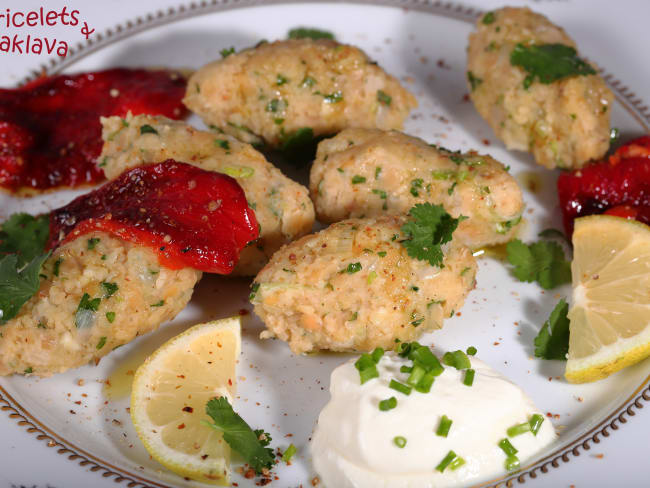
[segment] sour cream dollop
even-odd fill
[[[470,357],[475,374],[473,385],[469,387],[462,383],[466,372],[448,366],[436,379],[429,393],[421,393],[414,390],[408,396],[388,387],[392,378],[405,384],[409,374],[400,372],[400,367],[412,363],[393,353],[386,353],[376,366],[380,376],[360,385],[360,376],[352,360],[335,369],[331,376],[330,401],[321,412],[311,445],[314,466],[326,488],[434,488],[462,486],[506,475],[505,462],[507,456],[497,443],[506,437],[515,448],[521,464],[554,441],[556,434],[550,421],[546,417],[536,435],[528,432],[509,438],[506,429],[527,422],[535,414],[542,414],[522,390],[478,359]],[[441,473],[435,469],[451,450],[464,459],[465,464],[454,470],[447,468]],[[439,437],[436,433],[443,414],[453,421],[447,437]],[[398,399],[396,408],[386,411],[379,410],[379,402],[391,397]],[[406,445],[400,449],[394,440],[397,436],[406,438]]]

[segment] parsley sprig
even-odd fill
[[[528,245],[517,239],[509,242],[506,248],[508,261],[514,266],[513,273],[520,281],[531,282],[536,281],[545,289],[551,289],[565,283],[571,282],[571,275],[570,262],[565,259],[564,251],[558,243],[551,241],[540,241]]]
[[[566,356],[569,348],[569,326],[568,311],[569,307],[565,299],[561,299],[552,312],[549,318],[544,324],[534,341],[535,347],[535,356],[544,359],[549,359],[566,360]]]
[[[536,80],[544,84],[549,84],[562,79],[575,76],[582,76],[596,74],[595,70],[587,63],[578,57],[575,49],[567,45],[559,44],[525,45],[519,42],[513,50],[510,56],[511,65],[523,68],[528,74],[523,83],[525,90]]]
[[[43,252],[49,235],[49,217],[45,215],[36,217],[21,213],[13,215],[0,226],[0,326],[15,317],[20,309],[39,289],[41,270],[44,263],[51,254]]]
[[[205,422],[205,424],[223,433],[223,437],[230,447],[241,455],[244,459],[258,474],[264,469],[271,469],[274,463],[274,454],[271,448],[266,447],[271,441],[270,435],[260,430],[254,430],[234,411],[226,397],[220,397],[209,400],[206,405],[206,413],[213,419],[214,423]]]
[[[401,231],[407,238],[400,243],[407,249],[408,255],[419,260],[428,261],[431,266],[443,267],[443,254],[441,246],[452,240],[452,234],[456,229],[458,224],[467,217],[454,218],[446,212],[441,205],[433,205],[428,203],[414,205],[410,210],[409,215],[412,219],[401,227]]]

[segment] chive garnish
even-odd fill
[[[516,470],[519,468],[520,464],[519,460],[516,456],[512,455],[514,456],[508,456],[506,460],[505,465],[506,470],[511,471]]]
[[[294,455],[296,454],[297,450],[297,448],[292,444],[290,444],[288,448],[285,451],[282,456],[282,461],[283,461],[288,464],[293,456]]]
[[[400,372],[405,373],[411,373],[413,369],[413,367],[409,367],[409,366],[404,365],[400,367]]]
[[[511,427],[507,429],[507,435],[510,437],[514,437],[531,431],[531,427],[530,423],[526,422],[524,423],[518,424]]]
[[[379,410],[383,411],[387,411],[393,409],[397,406],[397,399],[394,397],[390,397],[390,398],[383,400],[379,402]]]
[[[444,471],[454,460],[457,456],[453,450],[450,450],[446,456],[443,459],[436,467],[435,469],[439,471],[440,472],[444,472]]]
[[[397,436],[395,437],[394,437],[393,441],[396,446],[400,448],[404,448],[407,442],[406,438],[402,436]]]
[[[461,466],[465,464],[465,460],[458,456],[450,463],[449,468],[453,471],[457,469]]]
[[[407,382],[409,385],[416,386],[420,380],[424,377],[426,371],[423,367],[418,364],[415,364]]]
[[[505,453],[508,457],[516,455],[518,451],[511,443],[507,438],[503,438],[503,439],[499,441],[498,445]]]
[[[362,266],[360,262],[354,262],[356,263],[351,263],[346,267],[345,272],[349,274],[353,274],[361,270]]]
[[[449,366],[451,366],[459,370],[471,368],[471,364],[469,359],[465,353],[460,350],[449,352],[445,353],[443,357],[443,363]]]
[[[410,395],[410,394],[412,390],[411,386],[405,385],[393,379],[390,380],[389,386],[390,388],[395,390],[406,395]]]
[[[415,387],[415,390],[421,393],[429,393],[432,385],[433,385],[435,378],[433,372],[427,372],[420,380]]]
[[[379,374],[375,366],[360,371],[360,378],[361,384],[363,384],[369,380],[374,378],[378,378]]]
[[[380,347],[377,347],[372,351],[371,356],[372,360],[376,363],[375,364],[379,362],[379,360],[383,357],[384,353],[384,349]]]
[[[463,384],[467,386],[472,386],[473,384],[474,379],[475,375],[475,370],[473,369],[467,369],[465,373],[465,378],[464,376]]]
[[[477,351],[476,347],[472,346],[471,346],[467,348],[466,353],[467,355],[472,356],[476,355]]]
[[[436,435],[443,437],[447,437],[451,426],[453,421],[450,419],[445,415],[443,415],[440,421],[437,431],[436,430]]]
[[[532,433],[536,436],[544,420],[543,416],[539,414],[534,414],[529,420],[530,429]]]
[[[410,359],[420,364],[435,376],[439,376],[444,370],[438,359],[431,351],[429,347],[424,346],[420,346],[413,351],[409,356]]]

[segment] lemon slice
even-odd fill
[[[573,293],[573,308],[569,311],[570,335],[568,358],[565,375],[569,382],[580,383],[598,380],[650,356],[650,227],[642,223],[613,216],[597,215],[577,219],[573,236],[574,258],[572,265]]]
[[[222,438],[221,433],[205,425],[200,421],[210,419],[205,412],[206,402],[216,396],[226,396],[231,402],[235,392],[235,368],[241,349],[240,321],[238,316],[195,326],[165,343],[139,367],[134,378],[130,412],[137,433],[150,455],[164,466],[181,476],[208,483],[228,485],[230,477],[230,448]]]

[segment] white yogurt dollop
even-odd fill
[[[435,488],[463,486],[505,475],[506,454],[497,444],[506,437],[508,428],[528,421],[533,414],[542,414],[522,390],[478,359],[469,357],[476,376],[471,388],[463,384],[464,372],[448,366],[436,379],[429,393],[420,393],[414,390],[408,396],[389,388],[390,379],[395,379],[405,384],[409,374],[400,372],[400,367],[412,363],[392,353],[386,353],[376,366],[380,376],[361,385],[359,374],[353,360],[335,369],[331,376],[331,399],[321,412],[311,445],[314,466],[326,488]],[[536,436],[531,431],[508,439],[516,449],[521,464],[557,438],[550,420],[546,416]],[[449,467],[441,473],[435,469],[451,449],[465,460],[465,464],[452,471]],[[453,421],[447,438],[435,435],[443,414]],[[394,396],[398,400],[397,408],[383,412],[377,407],[380,401]],[[406,438],[406,445],[401,449],[393,441],[398,436]]]

